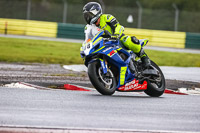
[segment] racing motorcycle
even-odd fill
[[[102,30],[90,41],[82,44],[81,57],[84,58],[84,63],[88,70],[88,75],[90,80],[92,84],[96,89],[97,91],[103,95],[112,95],[116,91],[121,91],[125,92],[132,91],[130,92],[137,91],[144,91],[148,95],[154,97],[159,97],[164,93],[165,89],[165,79],[163,74],[161,70],[156,63],[151,60],[151,66],[147,69],[144,68],[140,59],[131,51],[126,49],[121,45],[119,40],[115,40],[111,39],[109,34]],[[147,44],[148,40],[144,39],[140,40],[140,44],[143,48]],[[108,37],[105,37],[105,33],[106,35]]]

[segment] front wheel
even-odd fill
[[[91,82],[98,92],[102,94],[103,95],[111,95],[115,92],[116,88],[117,85],[116,80],[112,71],[108,68],[108,72],[105,74],[103,74],[103,71],[101,67],[100,62],[96,62],[98,61],[94,62],[93,61],[90,65],[89,63],[88,70],[88,75]]]
[[[165,89],[165,78],[161,70],[157,65],[157,64],[152,61],[151,60],[151,64],[154,68],[155,69],[158,71],[158,76],[150,76],[147,83],[147,89],[145,91],[146,94],[153,97],[158,97],[162,95],[164,93]]]

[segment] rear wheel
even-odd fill
[[[89,64],[88,69],[88,75],[91,82],[98,92],[102,94],[103,95],[111,95],[115,92],[117,83],[116,84],[116,80],[112,71],[108,68],[108,71],[105,75],[103,72],[101,66],[99,62],[91,62],[93,63]]]
[[[151,65],[157,70],[158,74],[158,76],[153,75],[149,77],[149,79],[147,85],[147,89],[145,91],[146,94],[153,97],[158,97],[162,95],[164,93],[165,89],[165,78],[161,70],[157,65],[157,64],[152,61],[151,60]]]

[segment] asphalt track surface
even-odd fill
[[[165,94],[158,98],[152,98],[143,93],[123,93],[117,92],[112,96],[102,96],[96,91],[77,91],[55,90],[22,89],[0,87],[0,126],[5,127],[27,127],[71,129],[100,129],[130,131],[178,131],[182,132],[183,131],[200,132],[200,96]]]
[[[47,90],[30,89],[26,88],[16,88],[0,87],[0,132],[4,131],[3,128],[11,128],[11,132],[14,127],[42,129],[52,129],[56,132],[60,129],[70,132],[70,130],[78,129],[80,132],[85,131],[118,131],[125,132],[123,131],[146,132],[200,132],[200,96],[194,95],[175,95],[165,94],[158,98],[152,98],[143,93],[121,93],[117,92],[112,96],[102,96],[96,91],[77,91],[57,90],[53,89]],[[56,71],[49,74],[45,67],[30,65],[27,68],[22,65],[15,65],[14,69],[12,65],[6,68],[1,68],[1,74],[0,83],[13,82],[13,81],[17,82],[21,80],[29,81],[37,83],[50,82],[54,81],[62,83],[70,82],[89,85],[87,77],[82,77],[77,80],[73,77],[64,76],[56,76],[63,73],[59,66],[50,65],[49,68],[59,68],[54,70]],[[153,47],[149,47],[152,49],[175,52],[199,53],[199,50],[165,49]],[[199,82],[198,73],[197,71],[197,82]],[[63,40],[73,42],[74,40]],[[3,63],[1,66],[8,65]],[[37,69],[32,70],[33,66]],[[62,39],[57,41],[63,41]],[[34,131],[38,132],[39,130]]]

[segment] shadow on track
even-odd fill
[[[153,97],[141,95],[142,96],[138,95],[117,95],[119,94],[115,95],[109,96],[98,94],[90,94],[87,96],[98,97],[104,98],[103,97],[109,98],[107,97],[112,98],[135,98],[139,99],[137,98],[145,99],[143,98],[147,99],[145,98],[156,99],[160,98],[158,99],[163,98],[165,97]]]

